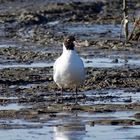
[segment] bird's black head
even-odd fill
[[[74,45],[75,37],[73,36],[67,36],[64,40],[64,44],[67,50],[74,50],[74,46],[76,45]]]

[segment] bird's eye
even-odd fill
[[[71,41],[69,40],[71,39],[67,39],[67,42]]]

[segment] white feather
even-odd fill
[[[54,69],[53,78],[56,83],[59,87],[69,87],[78,86],[84,82],[85,76],[84,66],[83,62],[75,50],[67,50],[63,44],[63,52],[59,58],[55,61],[53,69]]]

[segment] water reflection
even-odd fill
[[[54,139],[57,140],[83,140],[84,136],[85,138],[86,132],[86,128],[84,123],[79,119],[77,118],[79,117],[75,117],[73,118],[69,120],[68,119],[66,123],[65,121],[67,120],[62,120],[63,124],[58,126],[55,126],[54,129]]]

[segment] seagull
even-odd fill
[[[53,78],[55,82],[58,86],[60,89],[61,87],[61,94],[63,98],[63,89],[66,88],[75,88],[76,95],[76,99],[75,101],[77,104],[77,88],[84,82],[85,78],[85,74],[84,65],[82,60],[79,56],[75,49],[76,45],[78,48],[78,44],[75,40],[75,37],[70,35],[65,38],[63,44],[63,51],[61,55],[55,62],[53,68]]]

